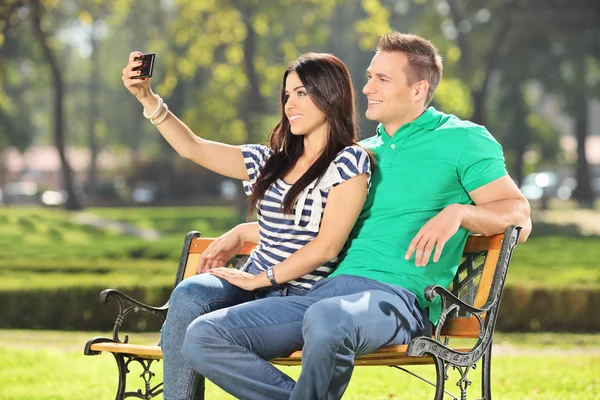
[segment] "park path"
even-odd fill
[[[596,209],[594,210],[580,209],[574,210],[548,210],[546,211],[534,210],[532,218],[533,218],[534,222],[541,222],[563,226],[576,226],[583,235],[600,235],[600,212]]]

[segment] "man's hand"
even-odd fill
[[[236,227],[213,241],[202,254],[199,261],[197,272],[200,273],[207,271],[211,269],[224,267],[230,259],[239,253],[244,243],[241,235],[238,230],[237,231]]]
[[[415,265],[418,267],[423,267],[427,265],[432,252],[435,246],[435,253],[433,258],[433,262],[439,261],[445,243],[457,232],[461,225],[462,221],[462,207],[458,204],[453,204],[446,207],[437,215],[429,220],[419,231],[410,244],[405,256],[405,260],[409,260],[415,252]]]
[[[225,280],[231,284],[245,290],[252,291],[262,286],[258,275],[253,275],[239,270],[234,268],[216,268],[208,270],[208,273],[212,274]]]

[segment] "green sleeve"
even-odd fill
[[[480,126],[476,126],[469,129],[465,143],[458,164],[458,173],[462,185],[468,193],[499,178],[507,174],[502,147],[484,127]]]

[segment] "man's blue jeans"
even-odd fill
[[[257,299],[272,297],[304,295],[307,290],[286,285],[281,285],[252,292],[238,288],[221,279],[209,274],[200,274],[182,281],[174,290],[169,301],[169,309],[166,320],[161,332],[161,345],[163,353],[164,391],[164,400],[199,400],[204,399],[204,378],[196,373],[191,367],[182,353],[182,347],[188,326],[199,316],[217,310]]]
[[[237,398],[246,399],[291,399],[298,400],[337,399],[341,398],[350,380],[354,365],[354,357],[372,352],[383,346],[407,343],[415,337],[431,334],[431,325],[425,312],[418,307],[414,294],[400,287],[361,277],[340,275],[317,283],[306,295],[262,299],[206,314],[196,319],[188,329],[183,346],[183,353],[194,369]],[[303,348],[302,371],[297,383],[267,361]]]

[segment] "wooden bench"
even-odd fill
[[[504,234],[489,237],[472,236],[468,238],[458,272],[449,290],[439,286],[428,286],[425,291],[425,298],[432,299],[440,295],[443,306],[443,313],[432,337],[418,337],[407,345],[388,346],[370,354],[355,358],[356,366],[389,366],[400,369],[436,387],[435,400],[443,399],[444,392],[455,399],[459,398],[445,390],[445,383],[448,378],[448,371],[451,367],[459,372],[460,378],[457,384],[461,390],[460,399],[466,399],[467,389],[471,382],[467,378],[469,371],[475,368],[476,363],[482,359],[481,375],[483,399],[491,400],[491,389],[490,374],[492,341],[504,283],[512,253],[518,241],[520,227],[512,226],[507,228]],[[126,316],[132,312],[144,311],[154,313],[163,323],[168,310],[168,303],[160,307],[152,307],[141,303],[113,289],[106,289],[100,295],[100,301],[105,304],[115,301],[118,305],[118,315],[114,324],[112,338],[97,337],[88,341],[84,351],[84,355],[95,355],[105,352],[112,353],[117,362],[119,377],[116,400],[132,397],[144,399],[151,399],[162,393],[162,382],[153,386],[150,382],[154,375],[151,369],[153,361],[163,359],[159,344],[153,346],[130,344],[128,335],[121,339],[119,330]],[[195,274],[200,256],[213,239],[200,238],[200,233],[193,231],[186,236],[174,286],[183,280]],[[143,370],[141,376],[144,382],[144,387],[135,391],[126,391],[126,384],[130,363],[138,362]],[[431,383],[403,367],[420,364],[434,364],[436,369],[436,383]],[[300,350],[288,356],[271,360],[275,365],[301,365],[302,354]],[[230,267],[240,267],[253,249],[254,245],[246,245],[238,256],[230,261]],[[468,347],[450,345],[450,338],[476,338],[475,344]]]

